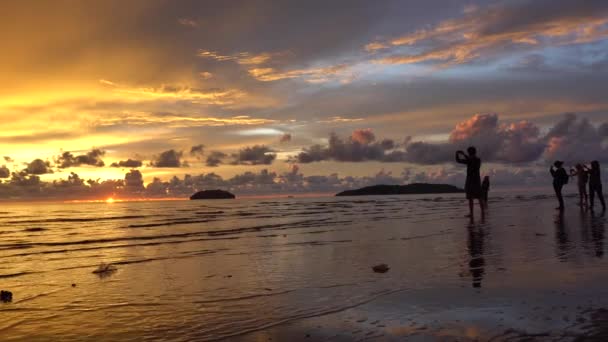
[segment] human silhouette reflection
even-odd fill
[[[563,211],[559,211],[556,215],[554,220],[555,226],[555,232],[557,251],[557,258],[561,261],[566,261],[567,259],[568,250],[570,247],[570,242],[568,234],[566,230]]]
[[[477,288],[481,288],[483,277],[485,273],[484,244],[485,233],[483,229],[472,224],[468,225],[468,238],[467,245],[470,259],[469,260],[469,272],[472,277],[472,287]]]
[[[604,243],[603,245],[605,226],[604,228],[605,220],[605,213],[604,211],[600,214],[596,214],[592,213],[591,220],[591,235],[595,253],[595,257],[602,258],[604,253]]]

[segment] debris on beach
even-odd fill
[[[385,273],[390,269],[387,264],[380,264],[372,267],[373,271],[377,273]]]
[[[96,274],[101,277],[107,276],[116,271],[117,269],[116,267],[111,264],[101,263],[97,269],[92,272],[92,273]]]
[[[4,303],[7,303],[12,302],[12,292],[3,290],[1,290],[0,293],[0,301]]]

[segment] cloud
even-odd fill
[[[326,160],[333,160],[343,162],[357,162],[373,160],[380,161],[384,161],[386,156],[388,155],[387,151],[394,147],[394,142],[388,139],[378,142],[375,141],[375,136],[371,130],[366,129],[364,130],[356,130],[348,139],[344,140],[335,133],[331,133],[329,137],[329,143],[325,146],[317,144],[305,149],[290,161],[301,163],[308,163]]]
[[[560,159],[570,163],[583,162],[587,162],[591,160],[598,160],[604,162],[608,161],[608,124],[604,123],[597,127],[592,124],[585,118],[579,118],[575,114],[569,113],[553,127],[546,135],[547,147],[545,151],[545,158],[548,160]]]
[[[429,29],[422,29],[385,42],[376,42],[366,45],[373,47],[391,45],[393,50],[390,54],[375,61],[384,64],[408,64],[425,62],[438,63],[445,65],[466,63],[510,50],[525,49],[536,49],[540,46],[556,46],[594,42],[608,37],[607,23],[608,3],[600,1],[576,2],[564,0],[543,0],[539,1],[523,1],[472,9],[466,12],[462,18],[446,20]]]
[[[389,45],[379,42],[373,42],[365,45],[364,49],[368,52],[375,52],[379,50],[383,50],[389,48]]]
[[[160,155],[156,156],[155,160],[151,161],[150,166],[161,168],[175,168],[183,166],[181,159],[183,155],[183,151],[178,151],[171,149],[161,153]]]
[[[163,84],[157,87],[129,87],[113,83],[108,88],[114,93],[120,96],[120,100],[127,101],[135,101],[174,100],[183,100],[202,105],[213,105],[224,106],[234,104],[248,95],[244,92],[236,89],[224,89],[212,88],[208,89],[198,88],[187,85],[183,85],[179,84],[175,85]],[[103,83],[105,86],[109,83]]]
[[[9,156],[4,156],[3,158],[6,162],[11,163],[15,161]]]
[[[94,149],[89,152],[83,155],[79,155],[75,156],[71,153],[66,151],[63,154],[56,158],[55,162],[59,168],[66,168],[75,167],[83,165],[86,165],[98,167],[102,167],[105,165],[101,157],[105,155],[106,152],[100,149]]]
[[[125,174],[125,186],[130,192],[137,191],[145,189],[144,188],[143,176],[139,170],[132,169],[134,170],[131,170]]]
[[[466,178],[464,168],[442,166],[435,168],[404,168],[400,175],[383,169],[370,176],[357,177],[351,176],[341,176],[335,173],[328,175],[304,175],[297,165],[292,165],[288,170],[281,172],[264,169],[256,172],[246,171],[228,178],[224,178],[214,173],[191,175],[187,174],[181,177],[174,176],[169,181],[156,178],[145,187],[140,170],[130,170],[125,174],[124,179],[106,180],[85,180],[72,171],[65,179],[58,179],[51,182],[42,181],[39,176],[13,172],[10,181],[0,182],[0,198],[16,198],[98,199],[104,199],[110,196],[121,198],[187,197],[197,191],[205,189],[225,189],[238,195],[251,194],[329,193],[378,184],[404,184],[416,182],[443,183],[461,186]],[[483,175],[490,175],[492,187],[515,186],[527,187],[548,184],[546,170],[532,167],[484,168]]]
[[[328,82],[332,80],[339,80],[345,82],[353,78],[352,72],[348,72],[349,65],[345,64],[339,64],[322,67],[314,67],[305,69],[279,70],[269,67],[259,67],[248,69],[249,74],[254,78],[259,81],[267,82],[290,79],[301,79],[309,83],[321,83]]]
[[[422,141],[416,141],[409,136],[403,144],[397,144],[391,139],[376,141],[373,131],[366,129],[355,130],[346,141],[334,133],[330,134],[328,145],[313,145],[290,160],[301,164],[327,160],[346,162],[379,161],[384,162],[406,162],[418,164],[437,164],[454,162],[454,151],[465,149],[469,146],[476,146],[481,157],[485,162],[506,163],[529,163],[537,161],[543,156],[547,159],[586,160],[598,159],[607,161],[608,122],[595,127],[586,119],[579,119],[575,114],[568,114],[543,136],[538,126],[528,121],[522,121],[510,123],[500,123],[498,114],[478,114],[457,124],[451,132],[446,142],[431,143]]]
[[[190,154],[191,156],[195,156],[200,160],[204,154],[205,146],[206,145],[201,144],[197,144],[199,145],[192,146],[190,150]]]
[[[279,66],[286,63],[283,59],[292,55],[288,52],[263,53],[255,54],[248,52],[241,52],[230,55],[221,54],[216,51],[204,50],[200,50],[197,55],[203,58],[212,59],[219,62],[223,62],[230,61],[235,62],[239,65],[244,66],[250,76],[259,81],[266,82],[295,79],[299,79],[309,83],[323,83],[336,80],[346,83],[350,82],[355,76],[353,72],[349,71],[350,65],[345,63],[333,64],[318,66],[313,66],[302,68],[287,68]]]
[[[238,151],[239,152],[232,155],[233,159],[233,164],[240,165],[267,165],[271,164],[276,159],[276,155],[275,151],[266,146],[262,145],[255,145],[251,147],[246,147]]]
[[[0,168],[0,178],[9,178],[11,173],[9,169],[4,165],[3,164]]]
[[[285,133],[280,137],[279,142],[282,143],[286,143],[291,141],[292,139],[292,134],[290,133]]]
[[[207,80],[213,78],[213,73],[209,72],[205,72],[207,71],[203,72],[200,72],[199,75],[202,79]]]
[[[500,124],[498,114],[479,114],[457,124],[450,134],[448,143],[433,144],[418,141],[407,143],[404,156],[405,161],[421,164],[432,164],[450,162],[454,159],[454,151],[465,149],[469,146],[476,146],[484,161],[504,163],[523,163],[536,161],[542,154],[546,146],[545,141],[540,134],[540,129],[535,125],[527,121],[522,121],[509,124]]]
[[[158,125],[174,128],[207,127],[234,126],[251,126],[278,123],[274,119],[256,118],[244,115],[235,116],[222,118],[218,117],[198,116],[191,116],[166,113],[126,112],[126,113],[107,118],[100,118],[97,123],[101,126],[111,126],[116,125],[135,126]]]
[[[369,129],[358,129],[354,131],[353,132],[351,136],[352,140],[361,144],[368,144],[372,143],[375,139],[375,135],[372,130],[368,128]]]
[[[207,166],[212,167],[216,167],[223,163],[223,161],[227,156],[228,155],[224,153],[219,151],[212,151],[207,157],[205,163]]]
[[[179,20],[178,18],[178,23],[181,25],[193,28],[197,28],[199,26],[197,21],[193,19],[189,18],[180,18]]]
[[[42,159],[36,159],[26,165],[28,166],[23,170],[26,174],[31,175],[40,175],[44,174],[51,173],[53,172],[51,168],[50,162],[41,160]]]
[[[364,121],[364,119],[362,118],[346,118],[338,116],[328,117],[327,119],[318,121],[318,123],[326,124],[341,123],[351,123]]]
[[[120,160],[122,161],[112,163],[110,166],[113,167],[134,168],[142,167],[143,163],[143,162],[139,160],[135,160],[130,158],[126,160]]]

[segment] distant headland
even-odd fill
[[[394,195],[417,194],[427,194],[450,193],[463,193],[464,190],[452,185],[443,184],[414,183],[406,185],[375,185],[353,190],[347,190],[334,195],[337,196],[353,196],[376,195]]]
[[[202,191],[197,192],[190,197],[190,200],[211,199],[233,199],[237,196],[229,192],[222,190],[204,190]]]

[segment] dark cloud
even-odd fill
[[[290,133],[285,133],[280,137],[279,142],[282,143],[290,142],[292,139],[292,134]]]
[[[304,175],[297,165],[292,165],[290,169],[284,172],[280,172],[264,169],[257,172],[247,171],[229,178],[224,178],[214,173],[201,174],[196,176],[186,174],[182,178],[175,176],[168,180],[155,179],[144,187],[142,173],[138,170],[131,170],[125,174],[124,179],[112,180],[84,180],[73,172],[66,178],[49,182],[41,181],[37,175],[28,175],[25,171],[12,173],[10,180],[0,183],[0,198],[19,198],[96,199],[114,196],[120,198],[149,197],[187,197],[197,191],[207,189],[225,189],[238,195],[249,194],[329,193],[377,184],[404,184],[417,182],[444,183],[462,186],[465,179],[465,168],[450,166],[444,166],[429,168],[404,168],[400,175],[383,169],[371,176],[360,177],[333,175]],[[485,165],[481,174],[490,176],[493,187],[534,186],[545,184],[550,185],[545,167],[523,167],[495,168]]]
[[[41,160],[42,159],[36,159],[34,160],[28,164],[24,171],[26,174],[31,175],[39,175],[43,174],[52,173],[50,162]]]
[[[207,157],[205,162],[207,166],[212,167],[216,167],[223,163],[223,161],[227,156],[228,155],[220,151],[212,151]]]
[[[9,156],[5,156],[3,157],[6,162],[11,163],[15,161]]]
[[[204,154],[205,149],[205,145],[201,144],[197,144],[199,145],[192,146],[190,150],[190,155],[195,157],[200,160]]]
[[[178,151],[171,149],[163,152],[154,159],[156,160],[151,161],[150,166],[162,168],[167,167],[180,167],[184,165],[181,160],[183,153],[182,151]]]
[[[334,133],[330,134],[328,146],[314,145],[306,149],[291,160],[300,163],[307,163],[326,160],[333,160],[343,162],[357,162],[373,160],[380,161],[387,161],[387,151],[393,148],[395,144],[392,140],[388,139],[378,142],[375,141],[375,136],[371,130],[355,130],[349,139],[344,140]]]
[[[140,171],[134,169],[129,171],[129,172],[125,174],[125,179],[124,181],[125,187],[129,189],[129,191],[136,191],[143,190],[144,186],[143,177]]]
[[[113,167],[135,168],[141,167],[143,164],[143,162],[139,160],[130,159],[130,158],[126,160],[120,160],[122,161],[112,163],[110,166]]]
[[[464,150],[469,146],[477,146],[479,155],[487,161],[507,163],[522,163],[535,161],[542,155],[546,145],[540,134],[540,129],[532,123],[525,121],[509,124],[499,124],[498,115],[494,114],[476,115],[456,125],[450,134],[448,143],[440,144],[432,144],[421,142],[414,142],[406,145],[405,161],[422,164],[432,164],[452,161],[454,150]]]
[[[0,178],[9,178],[10,176],[10,170],[4,165],[3,164],[0,168]]]
[[[568,114],[561,120],[546,134],[547,149],[545,151],[545,158],[548,160],[559,159],[570,163],[581,162],[587,162],[591,160],[608,161],[608,124],[604,123],[597,127],[592,124],[585,118],[580,118],[574,114]]]
[[[596,127],[586,119],[579,119],[575,114],[566,114],[547,134],[542,135],[538,126],[528,121],[521,121],[508,124],[499,122],[498,114],[485,114],[474,116],[457,124],[450,134],[447,143],[431,143],[414,140],[408,136],[403,147],[388,138],[377,143],[372,130],[356,130],[350,138],[345,140],[333,133],[330,136],[328,145],[313,145],[296,156],[292,161],[303,163],[330,160],[345,162],[377,161],[388,162],[407,162],[419,164],[436,164],[453,162],[455,150],[463,150],[470,146],[477,146],[479,155],[487,162],[506,163],[530,163],[538,160],[544,155],[546,159],[585,160],[608,160],[608,148],[606,144],[608,137],[608,124],[604,123]]]
[[[275,151],[266,146],[262,145],[255,145],[251,147],[246,147],[242,149],[237,153],[232,155],[233,159],[233,164],[240,165],[267,165],[271,164],[276,159],[276,155]]]
[[[80,166],[85,165],[93,166],[98,167],[102,167],[105,165],[101,157],[105,155],[105,151],[98,149],[94,149],[89,152],[83,155],[79,155],[75,156],[69,152],[65,152],[56,159],[55,162],[59,168],[67,168]]]
[[[537,50],[539,44],[554,45],[572,45],[584,42],[597,42],[606,38],[606,33],[603,29],[606,23],[605,17],[608,13],[608,4],[600,0],[581,2],[576,2],[565,0],[526,0],[514,2],[503,2],[482,7],[476,7],[461,17],[442,22],[431,28],[422,29],[385,42],[375,42],[375,46],[382,48],[377,50],[372,46],[373,52],[384,51],[388,55],[379,59],[379,63],[396,64],[425,63],[438,63],[445,66],[467,63],[480,60],[485,61],[520,51]],[[392,46],[402,47],[406,46],[410,47],[404,55],[403,49],[391,49]]]

